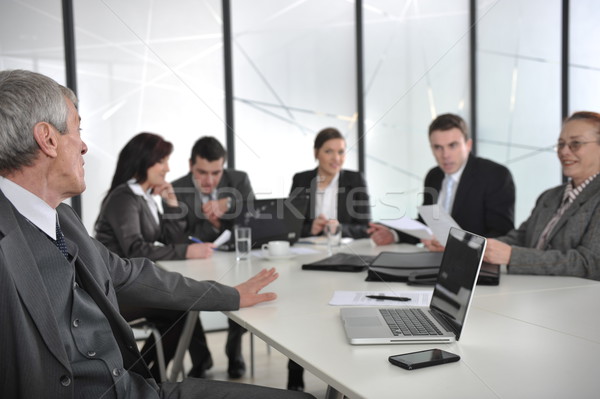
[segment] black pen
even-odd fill
[[[379,300],[389,300],[400,301],[404,302],[407,301],[411,301],[411,298],[407,297],[388,296],[384,295],[366,295],[367,298]]]

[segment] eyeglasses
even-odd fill
[[[564,142],[558,142],[554,149],[557,153],[558,152],[562,150],[567,146],[572,152],[576,152],[584,145],[590,143],[597,143],[597,141],[579,141],[575,140],[568,143]]]

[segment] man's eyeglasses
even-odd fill
[[[558,142],[554,149],[557,152],[562,150],[567,146],[572,152],[576,152],[584,145],[590,143],[595,143],[598,141],[579,141],[575,140],[568,143],[566,142]]]

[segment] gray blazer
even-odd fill
[[[248,176],[245,172],[228,169],[225,169],[217,188],[217,198],[220,199],[228,197],[232,198],[232,208],[221,218],[222,224],[220,231],[217,231],[213,226],[206,218],[201,209],[202,203],[193,182],[192,174],[190,173],[172,182],[173,187],[181,208],[182,216],[185,220],[185,230],[186,234],[194,236],[206,242],[212,242],[218,237],[220,233],[226,229],[232,230],[235,219],[235,216],[239,214],[242,204],[248,201],[254,200],[254,194]]]
[[[36,240],[48,239],[39,234],[34,237],[19,226],[24,220],[0,190],[0,325],[2,329],[0,336],[0,398],[73,398],[72,384],[66,387],[61,384],[61,379],[73,377],[67,354],[59,333],[58,325],[51,309],[47,291],[32,252],[37,251]],[[101,244],[90,237],[74,211],[67,205],[61,204],[57,209],[62,230],[67,240],[78,246],[80,263],[77,272],[84,288],[102,310],[110,323],[126,368],[148,379],[149,384],[156,386],[139,354],[131,329],[118,312],[117,294],[120,302],[133,306],[182,310],[234,310],[239,308],[239,295],[236,289],[211,281],[199,282],[185,278],[179,274],[167,272],[157,267],[149,260],[140,258],[128,260],[122,259],[109,251]]]
[[[543,230],[557,210],[561,201],[565,188],[565,184],[548,190],[540,195],[530,217],[517,229],[497,239],[512,246],[512,252],[509,264],[509,273],[522,274],[562,275],[582,277],[596,280],[600,280],[600,178],[596,177],[581,193],[561,218],[548,238],[547,244],[543,250],[538,250],[534,248]]]
[[[151,210],[144,198],[134,193],[126,182],[113,190],[103,202],[99,216],[95,224],[95,238],[119,256],[130,258],[137,257],[146,257],[152,260],[172,260],[185,259],[188,243],[187,237],[184,233],[184,222],[180,217],[181,211],[179,207],[173,209],[164,204],[164,215],[160,215],[160,224],[156,223]],[[159,242],[164,245],[156,245],[155,242]]]

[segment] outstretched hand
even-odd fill
[[[277,298],[276,294],[272,292],[263,293],[259,293],[262,289],[279,277],[274,267],[270,269],[264,269],[248,280],[234,287],[237,289],[240,295],[240,308],[252,306],[265,301],[271,301]]]

